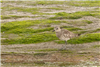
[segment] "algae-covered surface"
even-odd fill
[[[100,1],[1,1],[1,47],[1,66],[4,67],[94,67],[92,66],[100,67]],[[54,32],[52,32],[54,26],[59,26],[72,32],[76,34],[81,34],[79,37],[73,38],[67,41],[67,43],[66,45],[64,41],[59,40]],[[66,47],[66,49],[65,50],[61,50],[62,47]]]

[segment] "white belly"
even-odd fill
[[[70,39],[71,38],[66,38],[63,36],[62,36],[58,39],[66,41]]]

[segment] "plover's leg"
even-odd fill
[[[64,45],[62,46],[62,50],[66,50],[67,46],[66,45],[67,45],[67,41],[65,41],[65,45]]]
[[[67,41],[65,41],[65,45],[62,45],[62,47],[58,50],[66,50],[67,46],[66,45],[67,45]]]
[[[65,45],[61,45],[63,46],[59,49],[62,50],[66,50],[67,45],[66,47],[67,42],[65,42]]]
[[[65,41],[66,46],[67,45],[67,41]]]

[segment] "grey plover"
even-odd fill
[[[72,32],[68,30],[60,28],[61,27],[56,26],[55,28],[54,26],[54,30],[52,30],[56,32],[56,36],[61,40],[65,41],[66,45],[67,43],[67,41],[72,38],[75,37],[79,36],[81,34],[75,34]]]

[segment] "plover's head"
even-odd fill
[[[61,31],[61,28],[57,26],[53,28],[55,29],[52,31],[59,32]]]

